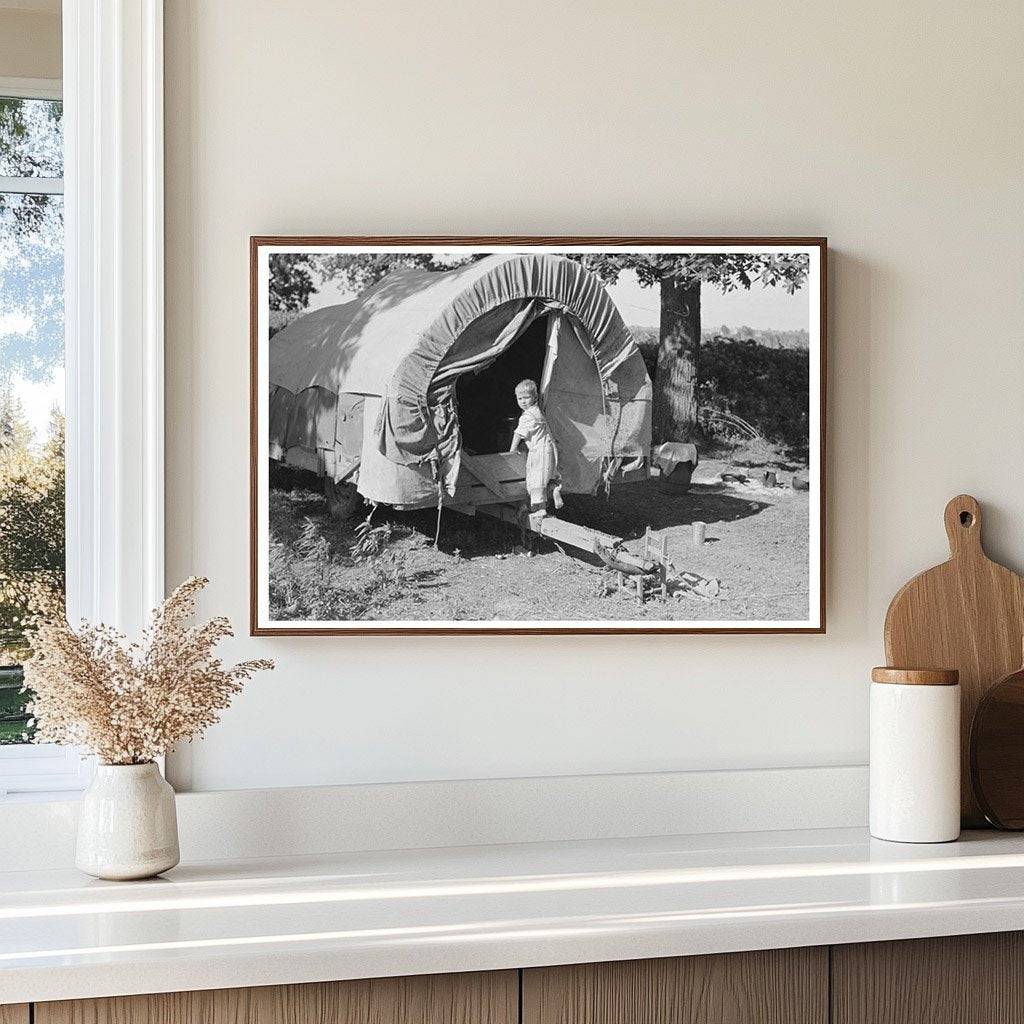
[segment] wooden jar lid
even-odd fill
[[[907,669],[888,667],[876,667],[872,669],[871,680],[876,683],[914,685],[936,685],[940,686],[957,685],[959,681],[959,674],[957,669]]]

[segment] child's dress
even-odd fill
[[[534,405],[523,411],[515,432],[526,441],[528,450],[526,466],[526,486],[532,497],[538,493],[545,494],[549,483],[557,478],[557,455],[555,445],[544,416],[538,405]]]

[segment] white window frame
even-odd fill
[[[63,93],[61,79],[53,79],[17,77],[0,77],[0,96],[27,99],[61,100]]]
[[[67,502],[66,530],[68,618],[105,622],[135,636],[164,594],[163,121],[163,0],[63,0],[63,81],[6,80],[9,88],[51,90],[31,95],[64,100],[66,464]],[[75,751],[55,747],[26,745],[0,749],[0,796],[59,794],[85,787],[93,767]]]

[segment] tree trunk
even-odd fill
[[[660,334],[654,388],[653,415],[653,435],[655,441],[688,441],[697,418],[697,397],[696,393],[701,329],[700,300],[700,281],[682,284],[666,277],[660,283]]]

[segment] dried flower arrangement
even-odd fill
[[[94,752],[103,763],[114,765],[149,763],[181,741],[199,736],[217,720],[246,680],[257,671],[273,669],[272,660],[249,660],[226,669],[212,652],[219,641],[233,634],[229,621],[219,616],[203,625],[189,626],[198,594],[209,581],[194,576],[180,585],[155,611],[139,643],[128,644],[124,635],[108,626],[83,623],[76,631],[63,618],[36,625],[32,637],[33,656],[25,663],[25,688],[34,694],[29,709],[37,721],[35,741],[82,746]]]

